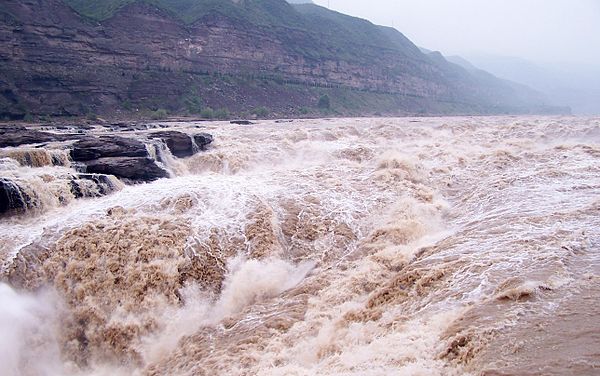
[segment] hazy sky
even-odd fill
[[[394,26],[418,45],[433,50],[439,50],[447,54],[459,54],[467,56],[478,53],[483,53],[521,57],[542,62],[574,62],[600,66],[600,0],[328,0],[314,0],[320,5],[327,6],[329,2],[331,8],[340,12],[364,18],[381,25]]]

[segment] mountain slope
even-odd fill
[[[174,113],[196,113],[208,108],[227,108],[227,112],[241,115],[268,106],[272,116],[296,116],[322,113],[318,106],[319,98],[327,93],[331,99],[329,113],[341,115],[430,113],[435,114],[556,112],[562,109],[548,106],[538,94],[495,78],[473,74],[439,57],[424,54],[397,30],[382,27],[311,4],[290,5],[283,0],[109,0],[101,2],[85,0],[7,0],[0,4],[0,44],[5,47],[0,50],[0,116],[18,118],[26,114],[77,115],[88,113],[134,113],[164,108]]]

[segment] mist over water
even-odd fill
[[[367,2],[359,0],[315,0],[316,4],[350,15],[368,19],[376,24],[390,26],[405,34],[415,44],[428,50],[439,51],[451,61],[469,69],[482,69],[500,78],[512,81],[532,88],[545,96],[547,103],[570,107],[574,115],[595,116],[600,115],[600,2],[593,0],[574,0],[570,1],[554,0],[489,0],[484,2],[476,0],[456,0],[452,1],[432,0],[411,1],[377,0]],[[468,61],[466,67],[463,58]]]
[[[164,158],[173,178],[135,186],[118,185],[108,197],[52,200],[62,190],[51,191],[44,204],[23,215],[1,218],[0,348],[3,367],[12,375],[383,375],[556,374],[594,375],[600,366],[597,334],[599,329],[600,227],[600,120],[595,118],[498,117],[494,118],[442,118],[299,120],[289,123],[264,122],[248,127],[217,123],[200,123],[216,140],[210,149],[186,159]],[[1,158],[0,173],[19,177],[35,191],[37,179],[57,181],[72,170],[68,159],[60,165],[26,162],[19,150]],[[171,122],[172,129],[184,130],[199,124]]]

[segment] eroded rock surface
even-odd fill
[[[83,138],[75,143],[71,152],[71,157],[73,161],[88,161],[100,158],[115,157],[146,157],[148,153],[144,143],[133,138],[110,135],[112,136],[91,137]]]
[[[161,178],[165,178],[169,176],[167,171],[158,166],[153,159],[146,157],[115,157],[111,158],[102,158],[91,161],[87,164],[87,171],[91,173],[106,174],[113,175],[119,178],[136,181],[150,182]]]
[[[10,214],[65,205],[75,199],[86,197],[97,197],[109,194],[119,189],[124,184],[148,182],[177,175],[176,159],[189,157],[207,148],[213,141],[212,135],[205,133],[186,133],[174,130],[167,130],[149,133],[146,127],[136,132],[104,133],[106,129],[87,127],[79,130],[55,128],[46,132],[44,127],[30,128],[19,125],[0,125],[0,215]]]

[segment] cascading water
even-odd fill
[[[2,218],[0,225],[2,274],[0,289],[0,325],[9,335],[2,342],[2,362],[13,375],[175,374],[180,375],[371,375],[565,374],[594,375],[600,365],[597,334],[600,315],[599,199],[600,177],[600,120],[594,118],[469,118],[308,120],[282,124],[268,122],[244,128],[221,123],[201,123],[216,138],[212,148],[184,159],[174,158],[161,141],[149,144],[154,156],[173,176],[147,184],[123,186],[109,195],[53,205],[35,215],[19,215]],[[25,167],[4,158],[1,174],[56,174],[55,169],[69,170],[68,166]],[[186,131],[197,125],[182,122],[171,128]]]
[[[170,177],[182,176],[188,174],[186,165],[175,157],[173,155],[165,143],[165,142],[159,139],[151,140],[145,145],[149,153],[159,166],[168,172]],[[193,152],[195,153],[199,151],[192,138],[190,138],[193,146]]]

